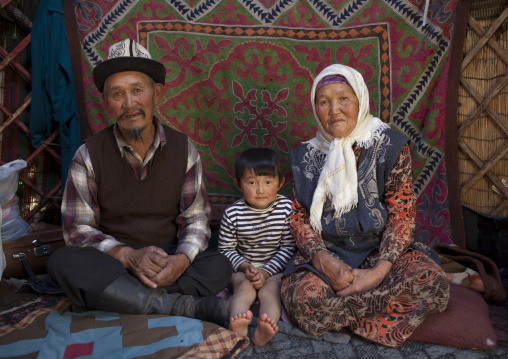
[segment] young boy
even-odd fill
[[[249,309],[257,298],[260,304],[258,324],[252,339],[253,345],[262,346],[271,340],[278,330],[277,323],[281,315],[281,307],[280,292],[282,272],[295,251],[295,243],[289,228],[289,224],[292,205],[291,200],[277,193],[284,183],[280,159],[274,151],[266,148],[253,148],[243,152],[237,160],[235,168],[235,184],[244,197],[231,205],[225,210],[220,227],[219,251],[229,258],[234,270],[229,286],[233,293],[230,303],[230,329],[247,337],[248,327],[254,315]]]

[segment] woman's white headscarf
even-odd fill
[[[358,202],[356,162],[354,152],[352,147],[355,143],[362,148],[369,148],[384,129],[390,127],[378,118],[371,116],[369,109],[369,92],[361,74],[352,68],[338,64],[326,67],[314,80],[311,95],[313,110],[318,127],[318,132],[315,138],[307,142],[327,154],[326,161],[323,168],[314,194],[310,212],[310,222],[313,228],[318,233],[322,233],[321,221],[325,200],[330,199],[335,212],[335,219],[356,207]],[[335,138],[325,131],[318,118],[315,106],[315,97],[316,87],[323,78],[330,75],[342,75],[353,89],[359,101],[359,109],[357,125],[348,137],[340,138]]]

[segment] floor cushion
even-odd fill
[[[450,298],[447,309],[443,312],[438,314],[430,314],[418,328],[414,332],[408,340],[465,348],[481,349],[486,350],[496,348],[497,342],[497,336],[490,320],[488,306],[482,295],[475,291],[455,284],[450,284]]]

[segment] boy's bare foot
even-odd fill
[[[248,336],[248,327],[251,322],[253,317],[253,313],[249,310],[246,311],[248,312],[238,314],[230,318],[229,322],[230,324],[230,330],[232,330],[244,336]]]
[[[273,338],[278,331],[278,327],[276,323],[264,313],[259,316],[257,327],[252,339],[253,345],[260,346],[264,345]]]

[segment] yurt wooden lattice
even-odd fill
[[[508,217],[508,14],[508,1],[483,0],[477,1],[473,0],[470,5],[470,12],[464,47],[464,55],[462,64],[459,91],[459,104],[457,113],[459,173],[460,189],[462,204],[478,212],[497,217]]]

